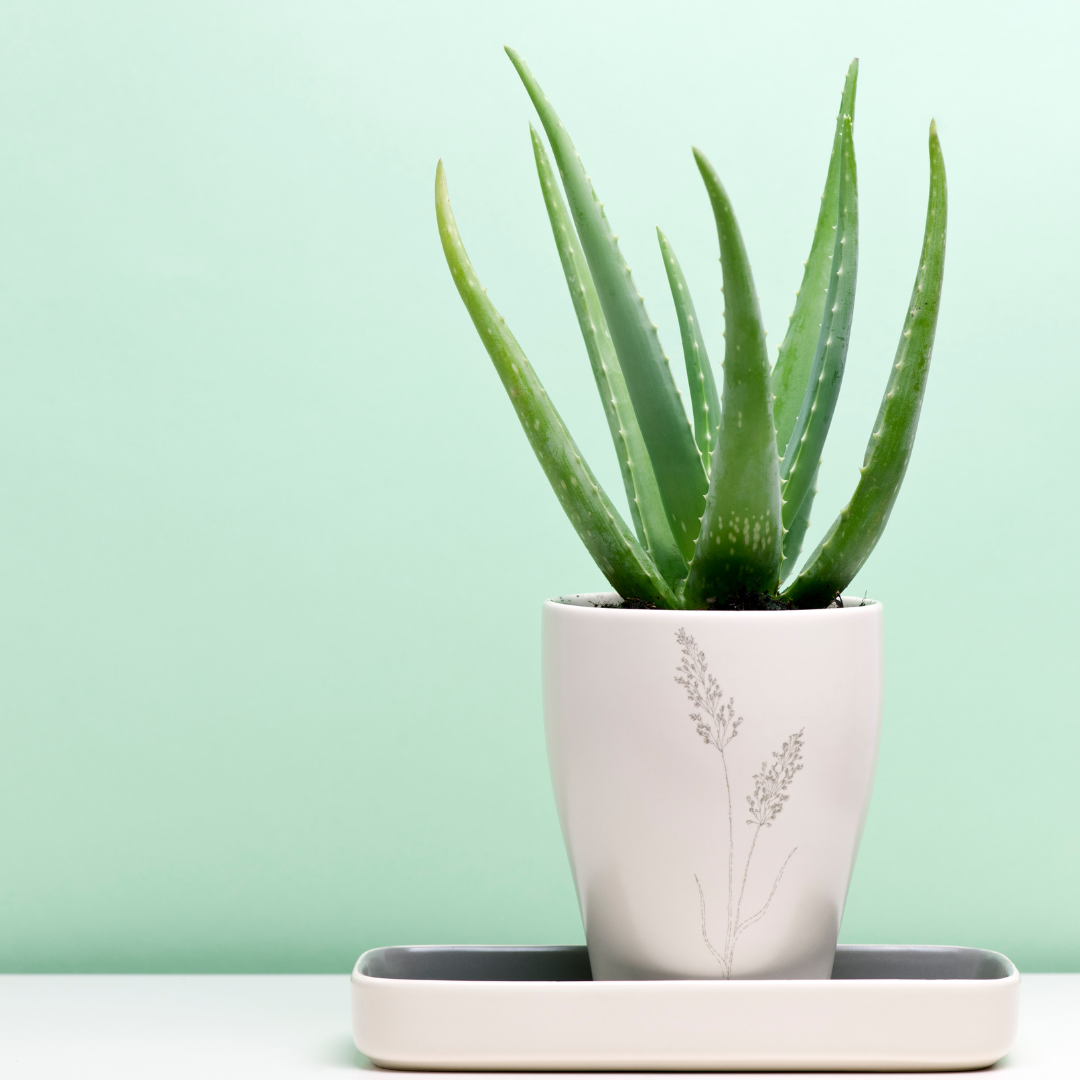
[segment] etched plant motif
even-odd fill
[[[796,851],[794,847],[780,866],[764,905],[743,920],[741,914],[750,868],[761,829],[771,827],[789,798],[788,790],[797,772],[802,769],[803,728],[791,735],[778,751],[772,751],[773,762],[763,761],[759,772],[753,775],[754,792],[746,797],[750,816],[745,823],[753,829],[738,896],[734,898],[734,815],[726,752],[744,719],[736,716],[733,697],[725,700],[717,679],[709,672],[705,654],[684,628],[680,628],[675,637],[682,650],[682,659],[676,671],[675,681],[684,688],[695,710],[690,715],[702,740],[717,749],[721,757],[727,806],[727,899],[723,950],[718,949],[709,938],[704,892],[695,873],[700,905],[702,934],[705,944],[720,966],[723,978],[731,978],[735,947],[742,933],[766,914],[788,863]]]

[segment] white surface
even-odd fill
[[[768,611],[616,610],[596,606],[618,600],[614,594],[584,595],[542,605],[543,712],[555,799],[576,886],[594,979],[827,979],[874,778],[882,710],[883,608],[876,603],[837,610]],[[798,769],[770,799],[756,781],[802,740]],[[698,667],[693,680],[710,699],[693,701],[676,678],[689,646],[678,638],[685,630],[709,670]]]
[[[360,958],[352,975],[354,1037],[358,1048],[380,1066],[399,1069],[570,1070],[918,1070],[983,1068],[1000,1060],[1015,1043],[1021,978],[1007,958],[990,952],[982,956],[1008,975],[995,978],[875,977],[814,980],[534,981],[488,981],[481,978],[474,959],[472,979],[455,979],[445,972],[436,978],[392,976],[385,952],[414,954],[414,972],[425,958],[453,956],[453,948],[371,951]],[[846,957],[864,956],[865,971],[882,970],[905,955],[904,947],[858,947]],[[907,950],[910,961],[922,956],[925,972],[935,949]],[[460,951],[458,971],[467,970],[468,949]],[[955,955],[953,950],[939,950],[939,962]],[[963,953],[970,964],[981,954],[975,951]]]
[[[356,1069],[379,1073],[353,1049],[350,1033],[348,975],[336,976],[0,976],[0,1075],[6,1080],[106,1080],[194,1078],[205,1080],[284,1078],[355,1074]],[[1017,1047],[993,1071],[1028,1080],[1052,1080],[1080,1075],[1080,975],[1023,975]]]

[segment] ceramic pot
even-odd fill
[[[881,604],[848,598],[843,609],[767,612],[620,610],[615,594],[582,594],[544,603],[542,634],[543,696],[548,755],[556,801],[580,905],[594,979],[777,979],[829,978],[844,904],[872,789],[882,712],[883,616]]]

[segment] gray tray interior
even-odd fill
[[[378,948],[367,953],[361,958],[360,973],[371,977],[393,979],[483,981],[592,981],[587,949],[583,946],[419,946]],[[872,946],[842,945],[837,948],[832,974],[832,979],[997,979],[1009,977],[1015,969],[1003,955],[974,948],[927,946]]]

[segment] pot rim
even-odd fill
[[[865,617],[862,613],[880,613],[884,610],[882,602],[866,597],[842,595],[844,608],[819,608],[755,611],[751,610],[733,611],[698,609],[654,609],[638,608],[626,610],[614,607],[612,602],[622,600],[618,592],[608,592],[566,594],[546,599],[543,606],[554,610],[571,609],[584,615],[605,612],[604,618],[652,618],[658,616],[685,618],[690,617],[707,617],[711,619],[781,618],[790,619],[818,618],[828,612],[834,619],[838,610],[844,618]]]

